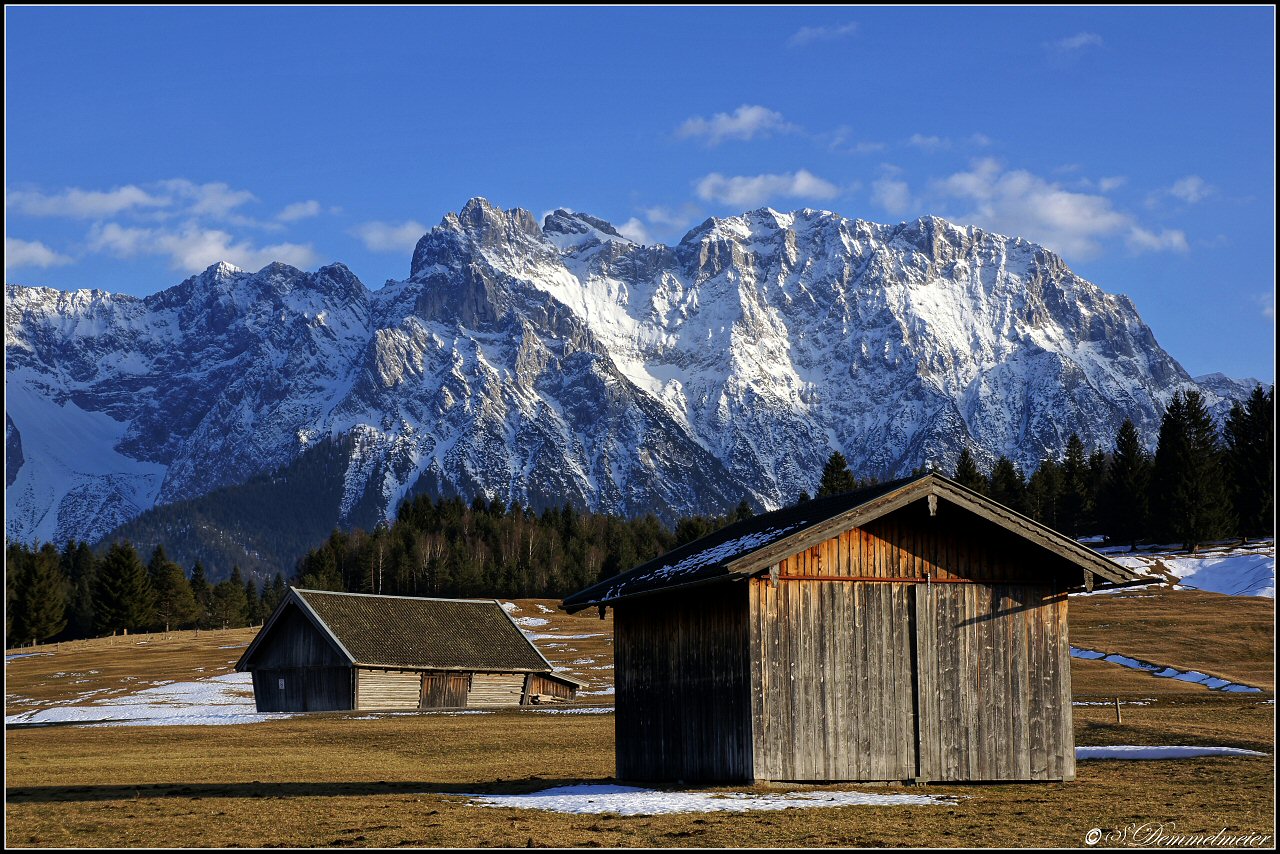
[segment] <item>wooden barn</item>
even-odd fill
[[[338,593],[291,588],[235,666],[236,671],[251,671],[258,711],[301,711],[499,707],[572,701],[581,682],[556,672],[496,600],[460,600]]]
[[[813,501],[742,521],[566,598],[565,610],[614,607],[617,777],[637,781],[1018,781],[1075,779],[1066,593],[1136,583],[1137,575],[1067,538],[944,477],[931,474]]]

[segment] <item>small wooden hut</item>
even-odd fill
[[[497,600],[461,600],[339,593],[291,588],[234,667],[236,671],[251,671],[258,711],[320,711],[324,710],[465,708],[529,705],[572,701],[581,682],[558,672],[525,636]]]
[[[1072,780],[1075,774],[1067,626],[1067,592],[1138,583],[1138,576],[1080,544],[943,477],[930,474],[805,503],[740,522],[566,598],[565,610],[614,607],[617,777],[636,781],[961,781]]]

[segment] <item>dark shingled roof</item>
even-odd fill
[[[455,600],[338,593],[296,589],[292,590],[331,633],[356,664],[417,669],[448,669],[474,671],[548,672],[553,669],[495,600]]]
[[[1112,584],[1128,584],[1138,582],[1140,576],[1064,536],[936,473],[884,482],[867,488],[813,500],[740,521],[563,599],[562,607],[571,613],[594,605],[610,605],[619,600],[704,583],[726,580],[759,571],[763,567],[807,546],[806,539],[829,537],[911,502],[934,496],[943,498],[1041,546]]]

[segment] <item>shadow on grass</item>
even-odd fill
[[[6,790],[8,803],[41,803],[134,800],[157,798],[199,799],[212,798],[249,798],[272,799],[316,797],[358,797],[383,795],[432,794],[524,794],[555,787],[574,785],[609,785],[617,783],[613,778],[579,779],[542,778],[537,776],[518,780],[502,780],[467,783],[438,783],[419,781],[389,782],[253,782],[241,783],[57,786],[13,787]]]

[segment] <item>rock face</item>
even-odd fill
[[[828,454],[840,449],[858,474],[891,476],[927,462],[949,469],[964,446],[987,465],[1003,453],[1026,468],[1061,450],[1073,430],[1091,447],[1108,448],[1126,416],[1153,443],[1164,403],[1194,381],[1157,343],[1127,298],[1102,292],[1041,246],[932,218],[886,226],[810,209],[786,214],[767,209],[702,223],[673,247],[636,245],[598,218],[558,209],[540,226],[526,210],[500,210],[477,197],[418,241],[408,278],[371,292],[341,263],[308,273],[277,263],[251,274],[223,263],[145,300],[100,292],[6,286],[7,534],[21,540],[98,537],[149,507],[200,495],[282,466],[330,436],[350,439],[339,517],[390,517],[407,493],[479,495],[541,507],[565,503],[631,515],[718,512],[745,498],[772,509],[813,488]],[[1206,396],[1221,410],[1244,386],[1222,377],[1206,384]]]

